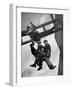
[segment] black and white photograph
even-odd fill
[[[22,79],[24,77],[32,77],[37,76],[35,77],[44,76],[54,76],[63,75],[63,14],[59,14],[38,13],[22,12],[21,13],[21,75]]]
[[[0,28],[1,28],[0,33],[1,44],[0,45],[0,61],[1,59],[0,68],[0,90],[9,90],[12,88],[15,90],[16,88],[22,90],[38,90],[38,89],[42,90],[46,89],[45,90],[51,89],[49,90],[72,90],[72,44],[71,40],[72,36],[72,4],[71,2],[72,0],[68,1],[70,0],[1,0],[0,7],[1,14],[0,23],[1,21]]]

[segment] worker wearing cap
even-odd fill
[[[43,46],[42,46],[40,41],[37,42],[38,46],[38,47],[37,51],[34,47],[34,44],[32,44],[30,45],[31,49],[31,53],[35,56],[35,60],[34,64],[30,65],[32,67],[36,67],[37,64],[39,67],[37,70],[41,70],[42,68],[42,59],[41,55],[42,55]]]
[[[43,58],[44,60],[47,64],[49,68],[49,69],[53,69],[57,66],[54,66],[50,60],[51,54],[51,47],[47,40],[44,40],[44,44],[45,44],[44,48],[44,52],[43,55],[44,53]]]

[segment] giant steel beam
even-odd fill
[[[63,27],[59,28],[56,28],[54,27],[44,32],[38,33],[38,35],[41,39],[42,38],[55,33],[60,31],[64,28]],[[31,38],[30,40],[28,40],[22,43],[22,45],[24,45],[28,43],[32,42]]]
[[[37,29],[45,26],[56,22],[58,20],[52,20],[54,21],[50,21],[45,23],[38,26],[37,25],[35,29]]]
[[[43,24],[39,25],[35,27],[35,30],[45,26],[56,22],[58,20],[52,20],[54,21],[47,22]],[[25,36],[30,34],[31,32],[28,33],[28,32],[24,30],[23,32],[22,30],[21,36]]]
[[[31,38],[30,40],[28,40],[24,42],[21,43],[21,45],[24,45],[28,43],[32,42]]]

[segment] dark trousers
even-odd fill
[[[38,56],[35,60],[34,64],[36,65],[36,64],[40,67],[42,67],[42,59],[39,57]]]

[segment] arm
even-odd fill
[[[36,58],[37,52],[37,51],[34,47],[34,46],[33,42],[31,45],[30,43],[31,52]]]
[[[51,55],[51,47],[48,43],[48,46],[47,55],[49,59]]]

